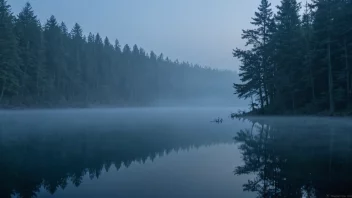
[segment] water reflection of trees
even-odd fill
[[[175,151],[206,145],[210,145],[217,142],[223,142],[229,138],[222,134],[209,132],[199,133],[196,134],[188,131],[178,131],[171,129],[164,128],[163,130],[148,129],[141,131],[110,131],[96,132],[90,131],[78,131],[36,132],[13,134],[0,135],[0,197],[5,198],[10,197],[15,194],[24,198],[35,197],[42,186],[53,195],[59,188],[65,189],[68,184],[72,182],[76,187],[80,185],[85,175],[89,175],[91,179],[97,178],[101,175],[102,171],[108,171],[113,165],[117,170],[122,166],[130,166],[132,162],[145,163],[147,159],[153,160],[157,157]]]
[[[242,130],[237,133],[235,140],[240,143],[239,147],[242,153],[244,165],[235,168],[235,174],[239,175],[248,174],[255,174],[254,178],[242,186],[245,191],[257,192],[258,197],[325,197],[328,195],[352,195],[352,164],[351,155],[352,148],[350,131],[347,127],[328,125],[307,125],[296,123],[292,120],[284,125],[276,126],[275,124],[267,125],[264,121],[256,122],[254,120],[252,129]]]

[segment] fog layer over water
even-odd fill
[[[100,194],[109,197],[149,197],[178,197],[182,195],[189,198],[204,193],[202,189],[214,185],[210,182],[217,173],[212,172],[213,167],[223,172],[222,176],[218,175],[219,179],[224,181],[229,186],[237,185],[237,191],[233,189],[231,194],[240,192],[241,186],[246,177],[240,182],[233,177],[233,166],[240,163],[239,153],[236,148],[232,138],[241,127],[227,117],[232,111],[228,108],[123,108],[119,109],[88,109],[13,111],[3,111],[0,116],[2,144],[4,160],[0,163],[4,168],[2,179],[4,198],[10,194],[28,197],[35,195],[39,197],[45,197],[52,193],[54,197],[86,197]],[[217,117],[224,117],[227,121],[221,124],[210,122]],[[215,156],[232,163],[221,163],[210,156]],[[224,187],[220,184],[211,194],[216,194]],[[198,182],[198,188],[189,188]],[[202,176],[203,184],[199,183],[199,176]],[[242,123],[241,126],[249,125],[249,123]],[[160,156],[170,155],[165,159]],[[233,154],[238,156],[234,161]],[[221,147],[214,147],[217,143]],[[114,187],[117,182],[119,188]],[[21,176],[15,177],[19,172]],[[201,166],[208,164],[205,168]]]
[[[350,159],[352,144],[351,132],[352,126],[350,119],[302,117],[261,117],[244,120],[232,120],[227,116],[238,108],[175,108],[73,109],[59,110],[5,111],[0,112],[0,197],[176,197],[280,197],[301,197],[309,194],[318,197],[328,194],[347,194],[352,180],[348,177],[352,163]],[[219,117],[224,119],[222,123],[210,122]]]

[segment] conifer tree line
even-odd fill
[[[230,91],[233,80],[236,74],[229,71],[212,69],[191,64],[187,62],[172,61],[162,54],[156,55],[152,50],[149,54],[135,44],[132,48],[128,45],[121,46],[118,40],[112,42],[106,37],[102,37],[99,33],[95,34],[83,35],[83,31],[80,25],[76,23],[70,31],[63,22],[59,22],[53,15],[42,25],[38,19],[29,3],[27,3],[19,14],[15,16],[6,0],[0,0],[0,106],[72,106],[93,104],[120,105],[147,105],[158,98],[185,98],[200,97],[205,94],[214,95],[224,93],[226,89],[223,85],[224,79],[228,80]]]
[[[281,0],[276,13],[273,12],[271,4],[268,0],[261,0],[259,7],[251,21],[253,29],[243,30],[242,39],[245,39],[248,48],[244,50],[236,48],[233,52],[233,56],[241,60],[240,71],[240,84],[235,83],[234,87],[239,97],[252,98],[252,108],[261,113],[279,113],[292,112],[306,113],[325,112],[332,114],[337,111],[345,111],[351,108],[352,104],[352,26],[352,0],[314,0],[307,2],[298,2],[294,0]]]

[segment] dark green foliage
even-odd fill
[[[242,64],[239,69],[243,72],[240,75],[243,84],[235,84],[236,93],[241,97],[247,98],[253,95],[258,96],[261,107],[263,109],[266,102],[268,106],[270,98],[269,93],[271,85],[270,80],[271,77],[268,75],[270,70],[270,58],[268,52],[268,43],[273,30],[273,14],[271,8],[270,9],[271,4],[266,0],[262,0],[261,4],[258,8],[259,12],[255,12],[255,16],[252,20],[251,24],[253,24],[256,28],[248,30],[243,30],[242,38],[247,40],[246,45],[252,47],[252,49],[245,51],[238,49],[234,50],[233,55],[241,60]]]
[[[242,58],[241,76],[248,76],[242,79],[243,83],[235,86],[236,92],[245,97],[256,96],[259,101],[264,104],[263,100],[269,97],[269,101],[260,108],[268,113],[297,112],[305,112],[309,113],[328,110],[331,115],[336,111],[344,111],[351,106],[351,70],[350,66],[352,39],[351,12],[352,2],[344,0],[313,0],[310,4],[306,3],[303,17],[299,16],[301,5],[295,0],[282,0],[275,15],[275,20],[270,27],[267,41],[262,49],[267,61],[264,68],[250,58]],[[263,5],[268,4],[263,0],[259,10],[263,14]],[[253,38],[246,36],[248,43],[253,43]],[[253,45],[250,51],[257,52],[257,46]],[[259,31],[255,31],[250,35],[254,35]],[[251,81],[257,82],[249,85]],[[262,78],[257,78],[259,73]],[[259,17],[258,12],[254,16]],[[259,23],[251,23],[257,26]],[[260,90],[255,92],[252,90]]]
[[[41,31],[41,26],[32,9],[30,4],[28,2],[20,13],[16,21],[15,29],[16,35],[18,39],[18,49],[19,55],[21,59],[20,68],[21,68],[20,83],[21,86],[19,96],[25,98],[25,102],[33,103],[34,102],[32,97],[38,97],[43,93],[41,93],[43,84],[45,80],[44,77],[43,50],[43,41]]]
[[[148,55],[144,50],[136,45],[131,47],[126,44],[122,49],[118,40],[112,44],[109,39],[100,35],[91,33],[86,37],[83,33],[82,27],[76,23],[69,31],[64,22],[59,22],[53,15],[42,26],[33,11],[31,6],[28,2],[17,17],[13,16],[9,6],[5,0],[0,0],[0,107],[53,107],[70,106],[75,107],[95,105],[111,105],[122,106],[149,105],[159,100],[166,99],[186,99],[207,96],[223,96],[230,92],[232,82],[236,76],[235,72],[227,71],[221,71],[190,64],[184,62],[172,61],[162,55],[158,56],[153,51]],[[225,87],[227,82],[230,87]]]
[[[15,19],[10,10],[10,6],[8,5],[6,0],[0,0],[0,103],[9,103],[9,98],[10,98],[19,94],[20,86],[20,76],[22,76],[19,65],[20,65],[18,53],[17,48],[17,43],[16,36],[14,30]]]

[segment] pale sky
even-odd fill
[[[64,21],[70,30],[75,22],[79,23],[82,27],[86,35],[90,32],[96,33],[99,32],[101,36],[108,36],[112,43],[117,38],[122,45],[129,44],[131,47],[136,44],[148,51],[152,50],[158,54],[162,53],[174,60],[177,59],[215,68],[237,70],[239,62],[232,55],[232,49],[244,46],[244,42],[241,38],[241,30],[251,28],[250,21],[258,7],[260,0],[29,0],[36,14],[43,23],[53,14],[59,22]],[[27,0],[8,0],[13,12],[17,15]],[[270,1],[274,6],[278,4],[281,0],[272,0]]]

